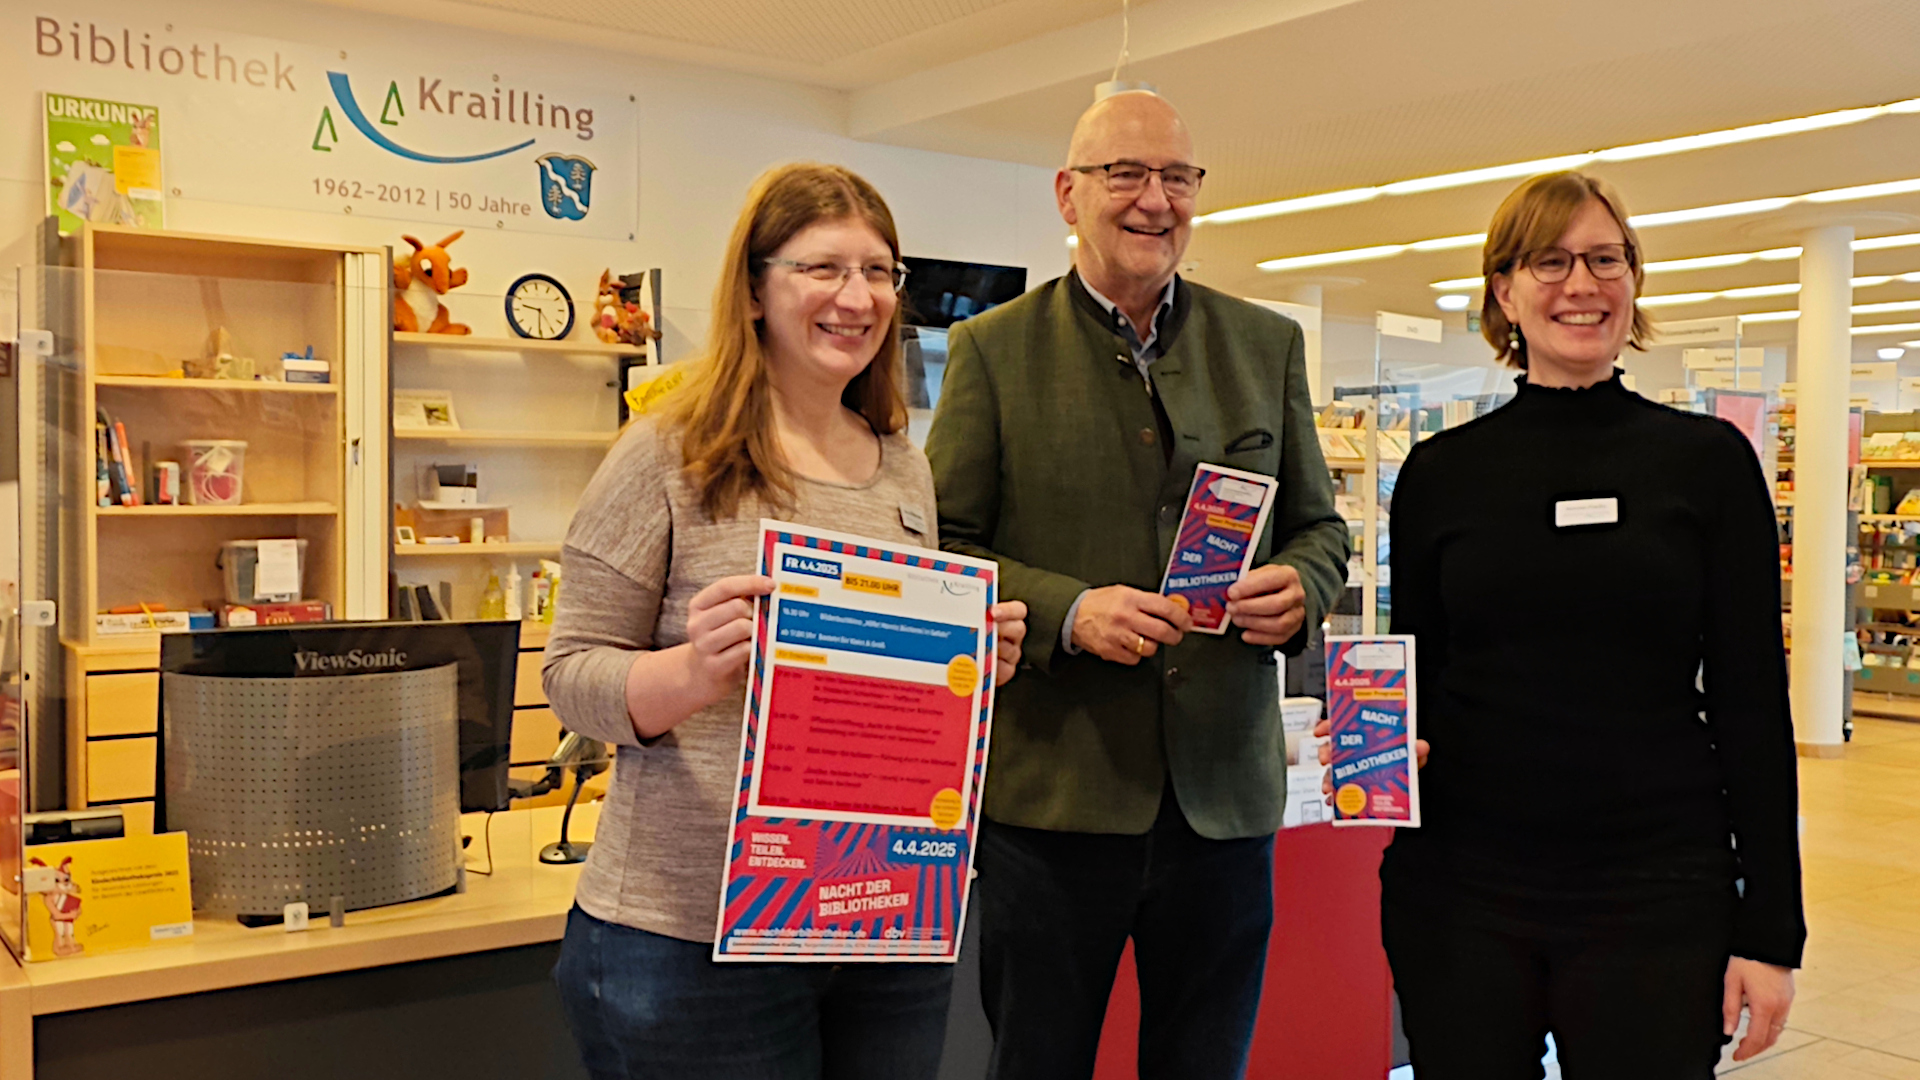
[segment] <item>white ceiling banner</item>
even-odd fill
[[[10,48],[34,89],[139,102],[159,107],[167,132],[162,148],[169,197],[441,223],[471,229],[499,229],[618,240],[634,238],[638,211],[637,105],[628,93],[553,78],[547,70],[504,63],[449,63],[419,44],[382,38],[304,44],[192,27],[155,15],[150,21],[90,19],[84,9],[66,8],[60,16],[26,12],[8,16]]]

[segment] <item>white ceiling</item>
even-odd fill
[[[1541,0],[1156,0],[1134,4],[1128,78],[1149,80],[1185,112],[1208,173],[1201,211],[1919,97],[1920,1],[1904,0],[1628,0],[1576,3]],[[900,145],[1045,165],[1059,164],[1072,122],[1117,59],[1120,0],[418,0],[408,14],[773,75],[847,91],[850,134]],[[1477,250],[1411,255],[1299,273],[1269,274],[1254,267],[1262,259],[1481,231],[1511,181],[1198,230],[1190,253],[1195,279],[1240,294],[1282,297],[1300,284],[1322,283],[1330,312],[1359,316],[1383,308],[1435,315],[1429,281],[1477,274]],[[1813,134],[1598,168],[1639,214],[1920,176],[1920,116],[1909,114]],[[1646,230],[1647,258],[1660,260],[1792,244],[1790,221],[1775,215]],[[1652,277],[1648,292],[1698,291],[1793,281],[1798,269],[1787,261]],[[1920,194],[1846,204],[1881,217],[1863,223],[1862,235],[1920,231]],[[1688,318],[1794,307],[1792,296],[1663,308],[1663,317]],[[1860,255],[1858,274],[1920,271],[1920,248]],[[1856,303],[1920,300],[1920,283],[1862,290]],[[1864,322],[1920,321],[1920,313],[1861,317]],[[1791,340],[1791,323],[1758,332],[1763,339]]]

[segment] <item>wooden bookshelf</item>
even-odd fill
[[[279,381],[250,381],[188,378],[146,375],[101,375],[94,378],[95,387],[128,387],[146,390],[173,390],[212,393],[282,393],[339,396],[339,384],[290,383]]]
[[[643,345],[609,345],[592,338],[551,341],[517,338],[498,338],[457,335],[393,332],[393,344],[463,351],[507,352],[535,355],[603,356],[608,358],[645,357],[648,349]]]
[[[393,552],[396,557],[494,556],[499,557],[524,556],[558,556],[563,542],[556,540],[548,542],[528,541],[523,542],[436,544],[427,543],[395,544]]]
[[[96,514],[102,517],[263,517],[328,516],[340,513],[339,505],[328,502],[297,502],[293,503],[246,503],[222,506],[208,505],[154,505],[97,507]]]
[[[149,759],[154,739],[159,633],[102,634],[95,627],[94,613],[145,604],[157,610],[215,610],[225,599],[224,573],[217,561],[228,542],[272,538],[305,540],[303,597],[328,602],[338,618],[385,618],[389,554],[387,434],[391,409],[362,390],[387,385],[386,297],[391,287],[386,250],[88,225],[62,241],[63,283],[59,303],[76,339],[78,364],[58,373],[61,489],[71,493],[60,506],[60,626],[66,695],[68,800],[76,807],[116,797],[115,770]],[[149,501],[148,475],[156,461],[178,462],[183,488],[191,481],[190,440],[245,441],[238,505],[100,505],[96,493],[96,415],[102,411],[125,430],[128,481]],[[307,350],[332,364],[331,383],[183,378],[185,361],[207,359],[222,330],[232,356],[252,359],[259,374],[278,375],[278,357]]]
[[[580,446],[607,447],[619,436],[617,431],[515,431],[448,429],[396,429],[394,439],[457,444],[487,444],[507,446]]]
[[[474,618],[491,575],[505,584],[511,567],[523,578],[522,606],[532,612],[531,578],[540,560],[555,560],[579,499],[604,455],[619,436],[622,419],[620,389],[629,369],[657,358],[655,343],[607,344],[595,339],[585,322],[591,309],[591,281],[568,282],[580,308],[574,336],[555,342],[515,336],[501,316],[501,299],[457,291],[446,299],[456,319],[480,329],[481,335],[391,334],[394,390],[446,392],[460,427],[392,430],[392,509],[413,514],[434,487],[426,478],[429,465],[467,465],[477,472],[481,499],[499,519],[487,522],[488,543],[398,545],[388,542],[396,585],[449,586],[453,618]],[[651,274],[647,304],[658,321],[659,274]],[[431,526],[442,535],[455,532],[442,520]]]

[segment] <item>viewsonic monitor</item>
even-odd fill
[[[508,769],[520,626],[518,621],[473,621],[469,622],[353,622],[207,630],[162,634],[160,672],[194,675],[290,679],[421,670],[456,664],[460,798],[462,813],[508,809]],[[156,823],[164,829],[166,780],[164,747],[156,764]]]

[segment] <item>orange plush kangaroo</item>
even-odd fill
[[[468,283],[467,269],[452,269],[446,248],[463,235],[465,230],[459,230],[431,246],[425,246],[415,237],[408,235],[402,237],[414,249],[412,255],[403,255],[395,259],[393,273],[395,291],[393,329],[402,332],[420,332],[423,328],[421,315],[431,315],[423,329],[429,333],[466,336],[472,333],[470,326],[451,322],[450,310],[438,299],[450,290]]]

